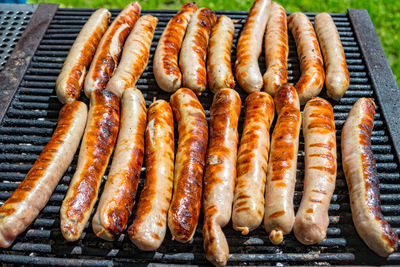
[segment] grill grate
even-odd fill
[[[55,81],[69,50],[81,28],[93,10],[85,9],[59,9],[56,14],[37,50],[0,127],[0,205],[6,200],[24,177],[50,138],[57,121],[57,116],[61,106],[55,94]],[[142,252],[135,247],[123,233],[115,242],[107,242],[97,238],[88,224],[80,240],[72,243],[65,241],[60,232],[59,209],[76,166],[77,154],[74,161],[56,189],[47,205],[27,231],[20,235],[10,249],[0,249],[0,259],[4,262],[32,264],[73,265],[111,265],[156,263],[161,264],[208,264],[203,253],[200,222],[193,239],[189,245],[171,241],[171,234],[167,233],[164,243],[157,252]],[[229,265],[258,264],[377,264],[381,263],[400,264],[400,254],[393,254],[386,260],[381,259],[368,249],[356,234],[351,217],[348,193],[341,163],[341,156],[338,152],[338,172],[336,188],[329,210],[330,220],[327,239],[317,245],[305,246],[296,241],[292,234],[287,236],[282,244],[277,246],[271,244],[263,228],[258,228],[247,236],[243,236],[233,230],[231,224],[224,228],[229,243],[231,256],[228,261]],[[340,133],[348,112],[355,101],[360,97],[377,97],[373,87],[348,15],[344,14],[332,14],[342,40],[350,73],[350,87],[340,102],[332,103],[334,107],[338,149],[340,153]],[[381,184],[382,212],[398,234],[400,230],[400,208],[397,204],[400,199],[400,175],[397,158],[379,105],[376,114],[372,142]],[[154,97],[168,100],[170,95],[157,88],[152,71],[152,59],[156,45],[164,28],[176,11],[143,10],[142,14],[153,14],[159,18],[153,42],[148,66],[137,84],[149,105]],[[299,151],[296,189],[294,201],[296,210],[301,200],[304,172],[304,143],[301,135]],[[289,39],[290,52],[288,62],[289,83],[295,83],[300,76],[295,44],[292,35]],[[235,26],[235,36],[231,62],[235,61],[237,38],[245,20],[247,12],[220,11],[234,19],[244,19]],[[209,109],[213,95],[208,91],[199,98],[209,118]],[[143,188],[144,171],[143,167],[138,192]],[[261,71],[265,71],[263,52],[260,61]],[[244,109],[242,109],[239,131],[242,131]],[[119,10],[112,10],[113,18],[117,15]],[[312,21],[315,14],[307,13]],[[247,96],[241,91],[242,100]],[[83,96],[82,101],[89,102]]]

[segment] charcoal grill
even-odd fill
[[[67,9],[48,4],[40,4],[34,14],[30,23],[0,75],[0,204],[4,203],[24,177],[50,138],[57,122],[57,116],[61,106],[55,94],[55,81],[69,50],[82,26],[93,11],[92,9]],[[369,16],[365,10],[348,10],[348,14],[332,14],[340,34],[350,72],[350,87],[340,102],[333,102],[337,131],[338,151],[340,151],[340,137],[342,126],[353,103],[360,97],[372,97],[377,104],[372,142],[381,183],[380,187],[383,213],[398,234],[400,230],[400,177],[399,162],[400,142],[398,117],[399,111],[400,93]],[[171,235],[167,233],[164,243],[156,252],[143,252],[137,249],[123,233],[115,242],[107,242],[97,238],[88,224],[81,238],[73,243],[65,241],[60,232],[59,209],[76,166],[76,158],[60,182],[47,205],[28,229],[18,237],[9,249],[0,249],[0,262],[12,264],[73,265],[104,266],[129,264],[134,265],[207,265],[202,246],[201,221],[191,243],[185,244],[171,241]],[[357,235],[352,222],[347,188],[341,165],[341,158],[338,152],[338,174],[335,192],[329,209],[330,221],[327,239],[313,246],[305,246],[296,241],[292,234],[287,236],[280,246],[271,245],[262,226],[245,237],[233,230],[231,224],[224,228],[230,248],[229,265],[274,265],[379,264],[400,264],[400,253],[394,253],[387,259],[380,258],[367,248]],[[152,71],[152,59],[156,45],[165,26],[176,11],[142,10],[142,14],[151,14],[158,17],[159,21],[153,42],[148,66],[137,84],[149,105],[154,97],[168,100],[170,95],[158,89]],[[299,150],[295,204],[296,210],[301,199],[304,173],[304,144],[301,136]],[[289,82],[294,83],[299,79],[299,65],[293,37],[290,35],[289,72]],[[237,39],[248,12],[217,11],[241,22],[235,24],[235,36],[232,54],[232,63],[235,59]],[[208,91],[199,98],[209,118],[209,109],[213,95]],[[28,42],[30,49],[23,50],[33,58],[15,67],[19,52],[25,48]],[[143,167],[138,192],[143,188],[144,172]],[[265,71],[264,57],[260,57],[261,70]],[[114,19],[120,10],[111,10]],[[315,13],[306,13],[313,22]],[[243,108],[239,127],[243,124]],[[238,88],[244,101],[245,94]],[[37,38],[28,38],[35,34]],[[89,102],[83,96],[82,101]]]

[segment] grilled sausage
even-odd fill
[[[237,177],[234,198],[232,221],[234,230],[241,231],[244,236],[256,228],[261,224],[264,213],[264,195],[266,178],[266,174],[270,144],[270,139],[269,130],[274,117],[274,102],[272,97],[268,94],[264,92],[256,92],[249,95],[246,99],[246,112],[244,126],[238,153],[237,166]]]
[[[146,124],[146,106],[145,101],[141,92],[135,88],[126,88],[121,99],[121,122],[115,151],[106,183],[95,214],[92,221],[92,227],[96,235],[106,240],[112,241],[119,234],[124,230],[133,207],[139,179],[144,155],[144,135]]]
[[[320,44],[326,67],[326,78],[325,82],[327,90],[327,95],[334,100],[339,101],[346,91],[349,86],[350,79],[344,52],[338,31],[331,16],[327,13],[322,13],[315,16],[314,23],[315,30]]]
[[[268,234],[270,241],[274,244],[280,244],[283,240],[283,235],[291,232],[295,220],[293,204],[294,191],[296,180],[297,156],[301,123],[301,117],[299,99],[295,88],[287,83],[280,86],[277,91],[274,98],[275,100],[278,117],[275,127],[272,134],[270,159],[267,171],[267,178],[265,194],[265,206],[264,227]]]
[[[146,146],[145,154],[146,166],[146,178],[144,187],[141,193],[136,212],[135,218],[128,231],[128,236],[133,243],[142,250],[149,251],[153,251],[159,248],[165,237],[167,226],[167,215],[172,195],[173,183],[174,159],[174,126],[172,109],[166,101],[162,100],[157,100],[150,105],[148,112],[148,123],[145,134]]]
[[[266,71],[262,78],[264,83],[263,87],[266,92],[274,97],[275,93],[279,86],[287,82],[287,60],[289,51],[288,44],[287,19],[285,9],[275,2],[271,2],[271,7],[270,16],[268,22],[264,41],[265,47],[265,51]]]
[[[222,14],[218,19],[216,24],[212,28],[210,40],[208,48],[207,67],[207,74],[209,87],[212,92],[215,93],[222,88],[235,88],[235,83],[231,68],[231,50],[234,34],[234,26],[232,20],[228,17]]]
[[[367,98],[360,98],[354,105],[350,111],[342,130],[341,142],[343,167],[350,195],[350,201],[353,221],[357,232],[370,249],[382,257],[386,257],[396,250],[398,239],[397,235],[390,226],[383,216],[381,210],[379,187],[379,182],[375,160],[371,148],[371,136],[374,124],[375,104],[372,100]]]
[[[86,223],[89,219],[91,212],[96,201],[99,187],[117,138],[119,123],[119,101],[117,96],[105,90],[94,90],[91,97],[89,113],[84,135],[79,154],[77,167],[60,210],[61,224],[61,231],[64,237],[69,241],[76,241],[81,235]]]
[[[87,97],[90,98],[92,92],[97,89],[101,90],[106,88],[108,82],[114,72],[118,62],[122,47],[127,37],[131,31],[140,16],[141,8],[140,3],[136,2],[134,3],[128,4],[114,20],[103,36],[97,49],[85,81],[84,90]]]
[[[73,45],[70,50],[59,75],[56,81],[56,91],[59,101],[64,104],[69,103],[79,98],[80,94],[87,71],[90,64],[96,51],[96,49],[102,37],[108,26],[110,20],[111,14],[106,8],[100,8],[92,14],[88,21],[87,21],[78,35]]]
[[[241,105],[241,100],[239,94],[235,91],[231,89],[220,89],[214,97],[212,105],[210,109],[210,137],[206,160],[206,168],[204,180],[204,194],[203,199],[204,221],[203,227],[204,249],[206,253],[206,258],[215,265],[221,266],[226,264],[229,254],[229,249],[227,241],[221,228],[226,226],[231,218],[233,197],[235,187],[238,134],[237,128]]]
[[[45,147],[25,178],[19,185],[10,197],[0,208],[0,247],[6,248],[10,246],[16,237],[23,232],[35,219],[39,213],[45,206],[55,188],[72,161],[82,136],[87,116],[87,107],[83,102],[77,101],[64,105],[60,112],[57,127],[49,142]]]
[[[301,105],[303,105],[314,96],[317,96],[320,92],[324,83],[325,75],[322,58],[317,38],[312,25],[310,21],[305,14],[298,12],[294,12],[288,18],[288,26],[292,33],[296,42],[298,56],[300,63],[300,67],[301,75],[300,79],[295,86],[298,93]]]
[[[245,92],[250,93],[257,91],[260,91],[263,86],[263,78],[259,68],[258,61],[262,48],[262,42],[269,15],[271,0],[256,0],[251,8],[246,22],[239,38],[237,45],[237,58],[235,64],[235,76],[240,86]]]
[[[154,55],[153,64],[153,70],[156,81],[159,87],[166,92],[174,92],[181,87],[182,79],[182,75],[178,65],[178,56],[187,27],[191,17],[196,12],[197,8],[194,3],[185,3],[178,13],[171,19],[162,34],[159,41]]]
[[[171,96],[170,101],[175,118],[178,124],[178,130],[179,136],[175,162],[174,177],[173,196],[168,213],[168,226],[174,239],[180,242],[187,242],[191,240],[197,226],[201,203],[203,170],[205,163],[205,157],[208,139],[208,128],[205,113],[195,94],[190,90],[186,88],[181,88]]]
[[[112,92],[119,97],[121,97],[125,89],[134,86],[146,67],[147,65],[152,41],[154,33],[158,20],[157,18],[150,15],[143,15],[137,22],[126,40],[120,62],[115,72],[109,81],[105,89]]]
[[[305,153],[305,171],[303,195],[299,209],[296,215],[294,226],[294,233],[297,239],[302,243],[308,245],[317,243],[325,239],[329,221],[328,211],[330,202],[335,188],[337,166],[336,159],[336,142],[335,127],[333,109],[329,102],[321,98],[314,98],[307,102],[303,112],[303,129]]]
[[[191,89],[198,95],[205,91],[207,83],[206,68],[206,63],[207,47],[211,30],[217,19],[216,14],[210,8],[199,8],[191,18],[183,41],[179,59],[179,64],[183,77],[183,86]]]

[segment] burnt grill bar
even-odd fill
[[[8,198],[22,180],[50,138],[57,122],[57,116],[61,106],[55,94],[55,81],[69,50],[81,28],[93,11],[92,9],[58,9],[34,52],[28,68],[21,73],[21,80],[16,86],[16,92],[7,107],[3,107],[4,116],[0,125],[0,205]],[[394,131],[400,132],[400,126],[396,123],[398,111],[395,104],[400,102],[400,94],[383,52],[366,11],[349,10],[347,14],[332,14],[343,43],[351,79],[350,87],[340,102],[333,102],[339,151],[341,129],[352,105],[360,97],[373,97],[378,104],[372,141],[381,183],[382,212],[396,231],[400,233],[400,200],[399,139]],[[0,249],[0,261],[13,264],[70,265],[104,266],[129,264],[140,265],[207,265],[202,246],[201,220],[190,245],[171,241],[171,235],[167,233],[164,243],[157,252],[140,252],[123,233],[115,242],[107,242],[97,238],[88,224],[80,240],[70,243],[64,240],[59,229],[59,209],[76,166],[77,156],[58,186],[49,202],[31,226],[19,236],[9,249]],[[356,233],[352,222],[347,187],[340,161],[342,156],[338,153],[338,176],[335,190],[330,207],[330,222],[327,239],[317,245],[303,246],[290,234],[280,246],[271,245],[262,226],[244,237],[233,230],[231,224],[224,228],[230,247],[231,255],[227,265],[305,264],[400,264],[400,253],[395,253],[387,259],[381,259],[366,247]],[[168,100],[170,95],[158,89],[152,71],[152,59],[154,51],[163,29],[176,11],[143,10],[142,14],[151,14],[159,17],[148,66],[136,85],[142,91],[148,106],[154,97]],[[295,209],[299,205],[302,194],[304,170],[304,142],[301,136],[295,198]],[[295,83],[300,75],[295,43],[291,34],[289,40],[290,53],[288,61],[289,82]],[[232,64],[235,60],[237,39],[247,15],[245,11],[216,11],[242,21],[235,25],[235,36],[232,54]],[[208,116],[213,94],[207,91],[199,98]],[[261,72],[266,71],[263,53],[260,59]],[[144,181],[143,167],[138,192],[142,189]],[[239,131],[241,132],[244,118],[242,109]],[[312,22],[316,13],[307,13]],[[114,18],[121,10],[111,10]],[[382,69],[373,68],[377,62],[381,64]],[[243,101],[246,96],[238,87]],[[89,103],[83,95],[80,99]],[[377,51],[377,57],[370,51]],[[376,78],[380,75],[386,79]],[[322,97],[327,97],[323,91]]]

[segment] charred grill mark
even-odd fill
[[[313,189],[310,191],[321,194],[325,195],[328,193],[324,190]]]
[[[317,199],[310,198],[310,202],[317,203],[323,204],[322,203],[322,201]]]
[[[282,211],[278,211],[273,213],[269,215],[269,218],[277,218],[283,216],[285,213],[285,211],[281,210]]]

